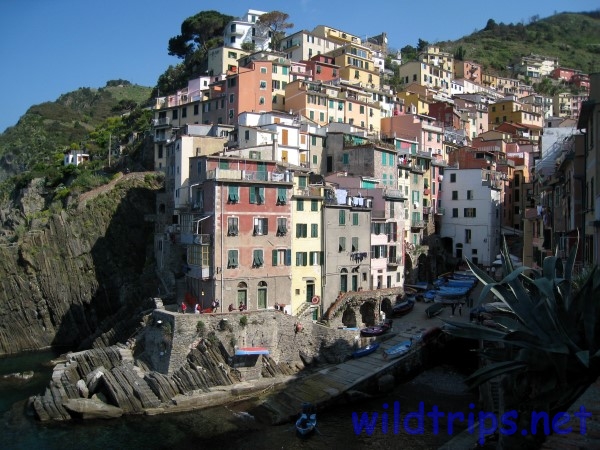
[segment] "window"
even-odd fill
[[[267,68],[265,67],[261,67],[260,69],[260,73],[262,73],[266,74],[267,72]],[[266,85],[265,86],[266,88]]]
[[[307,185],[307,177],[301,176],[302,177],[298,177],[298,184],[299,188],[305,188]]]
[[[474,208],[464,208],[464,217],[476,217],[476,209]]]
[[[458,216],[458,208],[453,208],[452,211],[452,216],[453,218],[457,218]]]
[[[311,237],[314,238],[318,237],[318,224],[311,224]]]
[[[345,225],[346,217],[346,211],[344,210],[340,210],[339,213],[339,225]]]
[[[465,243],[471,243],[471,230],[469,229],[465,229]]]
[[[251,186],[249,189],[249,203],[254,204],[264,204],[265,197],[264,188],[265,187]]]
[[[287,199],[286,188],[282,187],[278,187],[277,200],[277,205],[285,205],[287,201]]]
[[[238,223],[239,219],[236,217],[229,217],[228,220],[228,228],[227,235],[230,236],[237,236],[239,233],[239,228]]]
[[[228,189],[228,203],[235,203],[239,202],[239,190],[238,186],[229,186]]]
[[[178,109],[177,111],[176,109],[172,111],[172,119],[178,119]]]
[[[318,251],[313,251],[309,253],[309,261],[310,265],[321,265],[322,263],[322,252]]]
[[[261,96],[260,98],[259,96],[259,104],[261,105],[265,104],[265,97]]]
[[[311,200],[311,211],[318,211],[318,200],[313,200],[315,199]]]
[[[280,266],[284,265],[288,266],[291,265],[291,249],[272,249],[272,266]]]
[[[296,252],[296,266],[307,266],[308,262],[308,256],[307,252]]]
[[[359,224],[359,214],[357,213],[352,213],[352,225],[354,226],[358,226]]]
[[[306,238],[307,236],[307,224],[296,224],[296,238]]]
[[[299,211],[304,211],[304,200],[302,199],[297,199],[296,202],[296,210]]]
[[[259,84],[259,88],[262,90],[265,90],[267,87],[267,82],[263,80],[261,80]]]
[[[358,250],[358,237],[352,237],[351,243],[352,241],[351,250],[353,252],[357,252]]]
[[[458,191],[452,191],[452,200],[458,200]]]
[[[339,237],[339,252],[342,252],[346,250],[346,238],[344,237]]]
[[[344,153],[342,156],[342,163],[345,164],[349,164],[349,155],[348,153]]]
[[[454,183],[455,181],[456,183],[456,175],[457,174],[454,173],[450,174],[450,182]]]
[[[255,268],[262,267],[264,264],[263,254],[263,250],[259,250],[254,250],[253,253],[253,260],[252,267]]]
[[[231,269],[232,268],[236,268],[239,266],[238,257],[238,250],[228,250],[228,253],[227,268]]]
[[[277,230],[276,235],[279,236],[285,236],[287,233],[287,219],[285,218],[278,218],[277,221]]]
[[[268,218],[254,218],[254,227],[253,232],[255,236],[262,235],[267,235],[268,233]]]
[[[467,200],[472,200],[473,198],[473,191],[471,190],[467,190]]]

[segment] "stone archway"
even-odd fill
[[[417,275],[418,281],[429,281],[428,278],[428,272],[429,274],[428,266],[428,262],[427,255],[423,253],[421,253],[418,258],[417,262],[418,272],[417,270]]]
[[[378,314],[375,307],[377,303],[375,299],[369,299],[361,305],[359,310],[361,317],[363,323],[368,326],[372,326],[375,325]]]
[[[347,307],[344,312],[342,316],[342,324],[347,327],[352,328],[356,327],[358,326],[357,321],[356,314],[353,308],[351,307]]]
[[[405,282],[412,283],[413,281],[413,273],[412,275],[413,268],[412,259],[409,253],[405,253],[404,261],[405,261],[404,265],[405,275]]]
[[[384,297],[381,301],[381,309],[385,314],[387,318],[391,318],[393,311],[393,305],[391,299],[387,297]]]

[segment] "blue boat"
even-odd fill
[[[384,351],[383,355],[384,359],[391,359],[399,357],[407,353],[410,349],[412,345],[412,341],[408,340],[409,341],[404,341],[396,345],[395,345]]]
[[[297,432],[299,436],[304,437],[309,435],[316,430],[317,423],[316,410],[312,404],[308,403],[303,403],[301,413],[295,424]]]
[[[437,291],[438,296],[439,295],[446,296],[458,296],[458,297],[467,295],[470,290],[469,288],[465,287],[462,288],[458,287],[454,288],[450,287],[440,287]]]
[[[263,347],[241,347],[243,348],[238,348],[234,351],[236,356],[247,355],[269,355],[269,351],[267,348]]]
[[[370,354],[375,352],[380,346],[380,342],[372,342],[367,345],[367,346],[360,348],[353,352],[353,357],[355,358],[359,358]]]

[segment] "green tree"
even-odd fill
[[[401,49],[402,62],[408,62],[417,60],[418,56],[418,52],[416,48],[410,45],[407,45]]]
[[[289,14],[278,11],[272,11],[264,14],[259,17],[257,24],[258,25],[263,27],[271,32],[271,49],[274,51],[279,51],[281,41],[285,35],[285,30],[294,27],[293,23],[288,22]]]
[[[181,26],[181,34],[171,38],[168,44],[168,49],[169,55],[175,56],[187,60],[197,52],[206,55],[209,49],[216,47],[222,44],[222,36],[226,25],[235,18],[213,10],[201,12],[184,20]]]
[[[422,52],[426,50],[427,46],[429,46],[429,42],[419,38],[417,46],[417,51],[418,53]]]

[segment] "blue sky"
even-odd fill
[[[0,0],[0,58],[3,68],[0,72],[0,132],[15,124],[31,105],[57,100],[60,95],[82,87],[98,88],[104,86],[109,79],[124,79],[136,84],[152,86],[169,65],[176,65],[180,60],[167,54],[168,39],[179,34],[182,20],[199,12],[212,9],[234,16],[242,16],[249,8],[268,12],[278,10],[287,13],[295,27],[289,31],[304,29],[312,30],[316,25],[328,25],[359,36],[374,35],[387,31],[390,47],[397,48],[417,44],[419,38],[432,42],[458,38],[484,27],[489,18],[506,23],[528,22],[532,16],[538,15],[542,18],[563,11],[579,12],[598,10],[598,0],[547,0],[543,2],[504,0],[493,7],[491,3],[460,0],[447,1],[431,0],[424,2],[395,2],[388,0],[353,1],[349,0],[301,0],[293,2],[258,0],[254,1],[224,0],[213,2],[198,0],[104,0],[96,2],[77,0]]]

